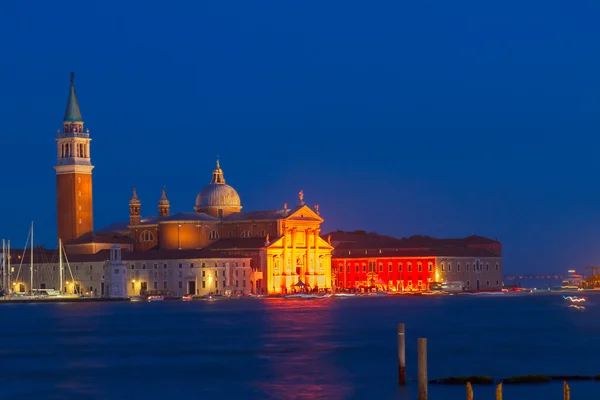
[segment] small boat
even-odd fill
[[[148,296],[147,300],[150,302],[159,301],[163,301],[164,299],[164,297],[162,296]]]
[[[193,295],[190,294],[186,295],[182,297],[182,301],[190,301],[192,300],[192,296]]]
[[[336,293],[332,296],[336,297],[340,297],[344,298],[349,297],[356,297],[356,294],[354,293]]]
[[[135,302],[141,301],[143,300],[141,296],[132,296],[130,299],[130,301]]]

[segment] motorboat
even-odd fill
[[[164,300],[164,296],[160,295],[155,295],[157,296],[149,296],[147,297],[147,301],[152,302],[158,301],[162,301]]]
[[[193,297],[191,294],[187,294],[189,295],[186,295],[182,297],[182,301],[191,301]]]

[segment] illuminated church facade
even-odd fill
[[[185,262],[186,253],[201,251],[202,257],[237,258],[234,264],[245,265],[249,261],[250,291],[258,293],[287,293],[304,286],[313,289],[331,289],[331,258],[333,247],[319,235],[323,221],[318,206],[310,207],[305,204],[303,191],[298,194],[298,203],[290,208],[285,203],[281,210],[243,211],[240,197],[236,190],[225,182],[223,170],[217,160],[210,182],[198,194],[192,211],[171,215],[171,206],[164,188],[157,205],[157,216],[142,217],[142,202],[134,188],[129,203],[129,220],[113,224],[96,232],[93,225],[92,166],[90,155],[90,130],[85,129],[77,98],[72,73],[69,95],[62,129],[57,136],[58,153],[56,166],[58,237],[64,242],[67,253],[84,263],[86,257],[96,260],[98,252],[107,252],[116,245],[123,249],[123,258],[130,260],[134,253],[136,258],[156,260],[158,254],[169,254],[173,265],[194,264]],[[179,283],[182,294],[187,294],[186,284]],[[206,261],[194,265],[211,265]],[[163,265],[160,261],[148,263]],[[145,287],[153,287],[148,282]]]

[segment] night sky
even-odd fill
[[[36,242],[56,246],[55,135],[61,125],[72,70],[84,120],[92,135],[95,229],[128,219],[128,202],[133,185],[137,186],[144,216],[155,215],[162,186],[166,185],[173,212],[193,211],[197,192],[208,183],[218,154],[227,182],[239,192],[244,210],[270,209],[295,204],[301,188],[309,205],[319,204],[325,231],[362,229],[402,237],[417,234],[451,237],[479,234],[503,241],[505,271],[558,271],[600,264],[600,196],[598,154],[600,126],[599,2],[516,1],[268,1],[87,1],[5,0],[0,3],[0,113],[2,190],[0,235],[19,247],[24,244],[31,219],[36,221]]]

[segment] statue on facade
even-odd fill
[[[303,198],[304,200],[304,195],[303,190],[300,190],[299,194],[298,192],[299,198],[299,204],[302,205],[304,204]]]
[[[314,209],[315,207],[315,211],[318,215],[319,213],[319,204],[315,204]]]

